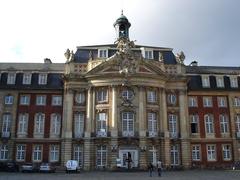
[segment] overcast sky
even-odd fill
[[[199,61],[199,65],[239,66],[240,40],[240,0],[0,0],[0,62],[43,62],[43,58],[49,58],[56,63],[65,63],[64,53],[67,48],[75,50],[77,46],[114,43],[115,39],[115,31],[113,27],[113,23],[120,15],[122,9],[132,25],[130,29],[130,40],[136,40],[136,44],[153,46],[168,47],[173,48],[174,54],[182,50],[186,56],[185,64],[189,64],[193,60]]]

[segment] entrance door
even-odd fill
[[[135,167],[139,166],[138,165],[138,151],[136,150],[120,150],[119,152],[119,156],[121,160],[121,166],[127,168],[128,168],[128,163],[130,163],[129,166],[130,168]]]

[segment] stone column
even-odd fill
[[[181,90],[179,93],[179,99],[180,117],[179,121],[180,125],[181,141],[181,147],[182,161],[182,165],[187,168],[190,167],[190,160],[191,162],[190,153],[191,155],[190,150],[189,131],[188,114],[188,107],[187,102],[188,104],[187,97],[187,91],[185,90]]]
[[[66,161],[70,159],[71,159],[72,149],[72,126],[73,108],[73,91],[68,89],[64,91],[66,92],[64,96],[63,111],[62,131],[62,135],[63,139],[61,145],[61,164],[64,165],[65,165]]]
[[[118,135],[118,128],[117,124],[118,126],[117,115],[118,111],[117,110],[117,95],[116,88],[114,85],[112,88],[112,102],[111,107],[112,111],[111,116],[111,136],[113,137],[117,137]]]

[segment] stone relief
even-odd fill
[[[179,54],[178,52],[176,56],[177,61],[181,64],[184,64],[185,56],[185,55],[182,50]]]
[[[70,62],[74,60],[74,54],[72,49],[71,52],[68,48],[64,54],[65,58],[67,59],[66,63]]]

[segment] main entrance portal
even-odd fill
[[[119,157],[121,160],[121,167],[130,168],[138,167],[138,162],[139,158],[138,154],[138,150],[129,149],[125,149],[123,150],[119,150]]]

